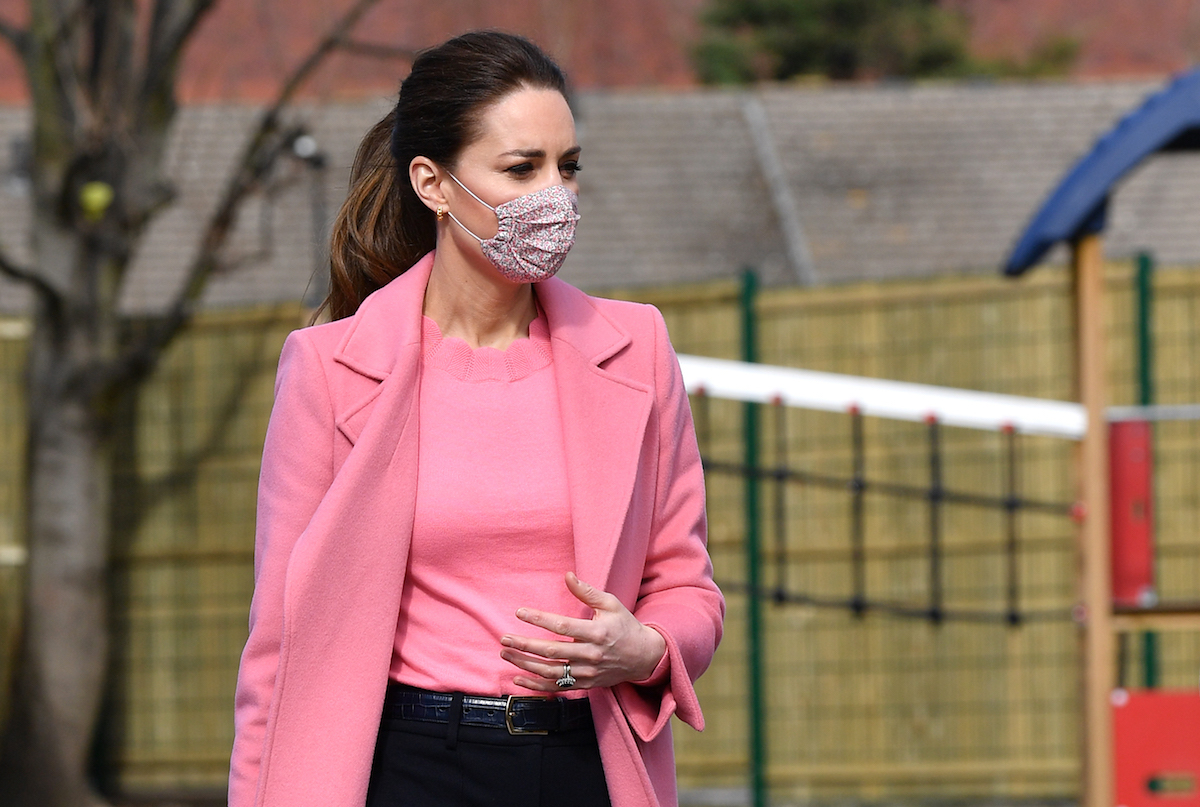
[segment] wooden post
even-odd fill
[[[1081,578],[1083,691],[1083,807],[1114,807],[1114,790],[1112,756],[1113,742],[1110,697],[1115,684],[1115,641],[1111,595],[1108,434],[1106,416],[1107,399],[1104,279],[1102,238],[1097,233],[1080,237],[1073,245],[1073,256],[1078,392],[1088,416],[1088,429],[1079,447],[1078,460],[1080,490],[1083,513],[1079,541]]]

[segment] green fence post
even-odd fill
[[[746,403],[744,407],[743,424],[744,464],[747,470],[745,481],[745,540],[747,587],[748,670],[751,789],[753,807],[766,807],[767,799],[765,775],[766,749],[764,721],[763,672],[764,668],[761,623],[761,598],[759,491],[760,484],[758,476],[759,412],[758,404]],[[743,270],[740,299],[742,335],[742,360],[748,362],[757,362],[757,344],[755,299],[757,291],[757,276],[750,267]]]
[[[1152,339],[1153,297],[1152,283],[1154,267],[1153,256],[1147,252],[1140,252],[1137,257],[1136,294],[1137,377],[1139,394],[1139,405],[1151,405],[1154,401],[1153,376],[1153,343]],[[1147,631],[1142,633],[1142,662],[1144,687],[1151,689],[1156,688],[1159,682],[1157,633]]]

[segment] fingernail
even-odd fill
[[[507,647],[511,647],[513,643],[512,636],[503,636],[501,639],[501,644]]]
[[[528,612],[526,608],[521,608],[516,611],[517,618],[524,620],[528,616]]]

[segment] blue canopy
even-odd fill
[[[1115,184],[1145,158],[1159,151],[1200,150],[1200,68],[1182,75],[1161,91],[1153,95],[1138,109],[1127,115],[1084,156],[1066,176],[1034,217],[1019,240],[1004,268],[1005,275],[1018,275],[1035,265],[1055,243],[1104,229],[1108,198]]]

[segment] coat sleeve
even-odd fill
[[[259,482],[255,546],[255,586],[250,610],[249,635],[241,659],[235,697],[235,737],[231,760],[228,804],[232,807],[250,807],[254,804],[279,656],[283,622],[283,606],[286,571],[292,549],[333,481],[333,453],[334,419],[329,391],[320,357],[307,334],[302,329],[288,336],[283,348],[275,385],[275,400],[267,430]]]
[[[627,683],[615,686],[614,693],[636,735],[645,742],[654,739],[667,724],[672,713],[699,731],[704,723],[693,682],[707,669],[721,637],[725,607],[724,598],[713,580],[711,563],[706,546],[707,539],[703,472],[689,404],[680,369],[661,314],[654,309],[655,356],[654,378],[658,457],[654,507],[645,566],[634,615],[645,624],[659,631],[666,639],[667,655],[647,684]]]

